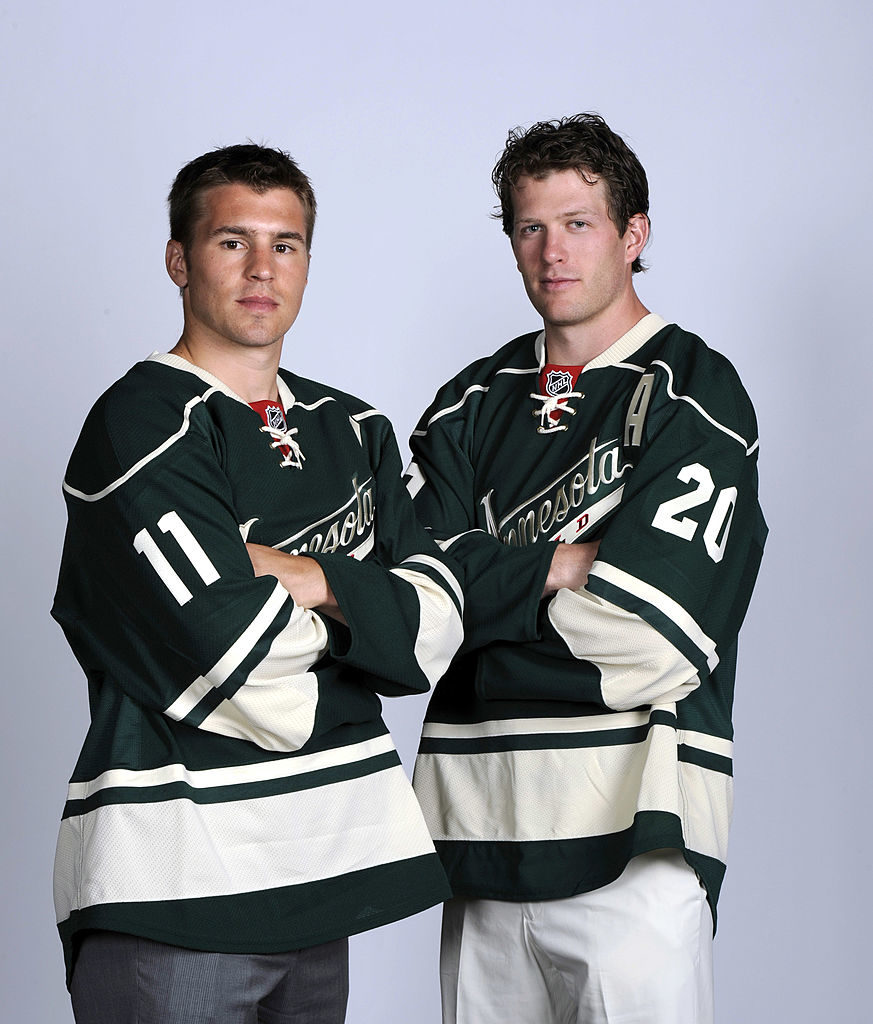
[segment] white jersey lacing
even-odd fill
[[[540,422],[537,428],[538,433],[545,434],[568,430],[567,425],[554,422],[551,418],[552,414],[557,412],[570,415],[576,415],[576,410],[566,404],[570,398],[583,399],[585,394],[575,391],[571,391],[564,395],[558,396],[531,393],[529,397],[542,403],[541,408],[532,410],[532,415],[540,417]]]
[[[261,431],[270,435],[274,439],[270,448],[288,448],[287,452],[283,453],[283,459],[280,467],[291,467],[300,469],[305,458],[295,436],[298,431],[297,427],[281,430],[264,425],[260,427]]]

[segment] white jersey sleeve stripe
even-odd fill
[[[598,577],[626,592],[654,606],[668,618],[686,635],[705,657],[710,673],[719,663],[715,641],[706,634],[697,623],[679,603],[653,586],[610,564],[597,560],[593,564],[590,574]]]
[[[420,564],[427,566],[439,574],[446,582],[457,598],[459,606],[463,609],[464,597],[462,589],[458,581],[445,564],[432,556],[425,554],[415,554],[404,559],[402,565]]]
[[[625,712],[644,705],[672,703],[682,699],[699,686],[700,680],[696,667],[658,631],[640,616],[583,589],[576,591],[561,588],[548,606],[549,620],[575,658],[592,663],[599,671],[602,702],[608,707]]]
[[[165,711],[168,717],[181,721],[193,710],[211,689],[220,687],[241,664],[258,642],[290,597],[289,593],[277,582],[276,586],[262,608],[249,625],[213,667],[203,676],[198,677]],[[327,646],[327,630],[319,617],[301,607],[296,607],[288,624],[283,632],[295,626],[299,628],[305,618],[311,625],[312,635],[303,644],[298,637],[296,672],[303,672],[309,669],[321,655]]]
[[[298,750],[312,736],[318,695],[318,679],[314,672],[303,672],[288,678],[267,679],[251,676],[230,700],[224,700],[204,718],[200,727],[215,733],[233,738],[249,740],[265,750],[287,752]]]
[[[463,625],[461,613],[445,589],[423,573],[408,569],[397,567],[390,570],[392,574],[404,580],[412,586],[419,602],[419,628],[414,647],[414,655],[417,663],[431,686],[445,673],[454,654],[463,640]]]

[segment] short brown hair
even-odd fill
[[[191,243],[195,224],[201,213],[201,201],[205,192],[214,187],[227,184],[243,184],[260,194],[276,188],[288,188],[297,195],[303,208],[306,226],[306,246],[310,249],[316,214],[316,200],[311,183],[292,158],[283,151],[250,143],[219,148],[194,159],[183,167],[176,176],[168,197],[171,238],[188,250]]]
[[[504,232],[511,238],[514,226],[513,189],[523,175],[541,179],[556,171],[574,169],[590,184],[602,179],[606,188],[609,215],[620,235],[624,235],[631,217],[640,212],[648,218],[649,200],[646,174],[639,160],[624,140],[610,129],[601,116],[595,113],[580,113],[555,120],[539,122],[526,130],[519,127],[509,131],[505,147],[492,172],[492,179],[500,204],[493,216],[502,220]],[[638,256],[632,264],[632,272],[639,272],[647,269]]]

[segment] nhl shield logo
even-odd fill
[[[267,424],[271,429],[284,431],[286,428],[286,423],[283,411],[279,407],[270,405],[266,408],[267,419]]]
[[[573,380],[572,372],[560,370],[550,370],[547,375],[545,385],[546,394],[553,397],[560,397],[568,395],[572,392]]]

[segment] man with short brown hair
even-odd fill
[[[92,722],[69,788],[56,858],[55,903],[78,1024],[254,1023],[337,1024],[344,1020],[348,985],[348,936],[413,914],[447,897],[445,877],[381,714],[380,696],[427,691],[461,642],[461,588],[449,564],[418,524],[401,479],[398,449],[386,417],[357,398],[279,368],[284,339],[298,315],[308,277],[316,201],[308,181],[287,153],[248,144],[209,152],[181,170],[170,195],[172,237],[166,246],[166,269],[182,294],[184,326],[175,348],[140,362],[98,400],[85,423],[63,483],[70,518],[53,612],[87,676]]]

